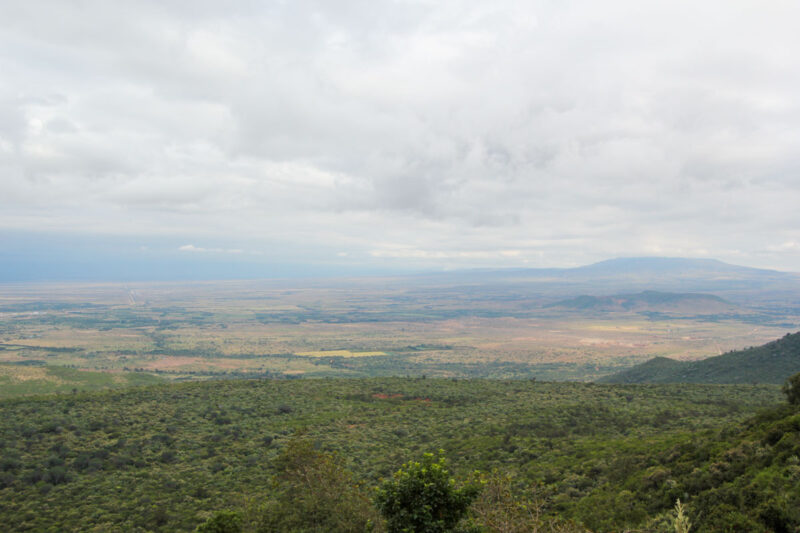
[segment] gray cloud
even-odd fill
[[[800,10],[793,2],[720,2],[392,2],[141,2],[133,3],[32,1],[0,4],[0,229],[148,236],[169,234],[208,250],[284,250],[287,255],[340,258],[425,266],[519,265],[543,266],[577,264],[612,256],[648,254],[713,256],[741,263],[800,270],[800,186],[798,152],[800,70],[794,56],[800,42],[795,26]],[[223,242],[227,237],[238,244],[203,246],[203,241]]]

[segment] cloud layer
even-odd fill
[[[289,261],[319,261],[430,266],[569,266],[622,255],[714,256],[737,263],[800,270],[800,67],[798,63],[800,6],[793,2],[390,2],[386,1],[290,2],[50,2],[33,0],[0,4],[0,211],[0,230],[131,236],[175,238],[184,251],[250,255],[266,252]]]

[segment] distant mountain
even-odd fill
[[[738,266],[711,259],[647,257],[643,258],[619,258],[574,268],[546,268],[476,269],[421,273],[410,275],[359,281],[364,284],[372,284],[399,289],[407,296],[422,290],[427,297],[435,290],[444,298],[452,297],[502,301],[527,301],[527,310],[585,295],[600,295],[629,294],[645,291],[658,291],[668,293],[698,293],[713,294],[740,307],[735,313],[748,322],[793,328],[795,324],[786,322],[782,317],[800,315],[800,273],[794,273]],[[718,314],[713,312],[702,311],[698,314]]]
[[[668,313],[715,314],[737,311],[737,306],[719,297],[707,294],[689,293],[673,293],[653,291],[645,291],[633,294],[621,294],[606,296],[598,296],[582,295],[575,298],[559,301],[546,306],[579,311],[606,312],[622,312],[627,311],[640,312],[647,311]]]
[[[666,257],[631,257],[610,259],[585,266],[571,269],[575,274],[599,276],[640,275],[671,275],[694,276],[699,275],[708,276],[712,275],[724,277],[750,277],[754,276],[763,277],[784,277],[786,273],[772,270],[747,267],[729,264],[715,259],[682,258]]]
[[[761,346],[728,353],[699,361],[683,362],[661,357],[656,358],[598,381],[602,383],[716,383],[723,384],[746,383],[782,383],[790,376],[800,371],[800,331]]]
[[[551,268],[475,269],[413,275],[417,283],[473,285],[508,284],[533,287],[543,293],[566,294],[596,293],[600,290],[609,291],[653,290],[671,292],[711,292],[733,296],[754,290],[780,295],[788,289],[800,292],[800,274],[739,266],[712,259],[675,258],[663,257],[633,257],[612,259],[576,268]]]

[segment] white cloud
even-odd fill
[[[235,254],[239,254],[243,253],[243,250],[239,249],[206,248],[201,247],[197,247],[191,244],[181,245],[183,246],[178,247],[178,250],[183,252],[202,253],[218,253]]]
[[[0,4],[0,229],[163,235],[194,242],[237,241],[242,249],[305,257],[319,249],[348,250],[348,260],[412,262],[427,265],[568,265],[625,254],[708,255],[745,263],[800,269],[800,249],[764,245],[800,241],[798,131],[800,127],[800,68],[794,56],[800,42],[795,26],[800,8],[792,3],[583,1],[553,2],[291,2],[287,3],[139,2],[131,5],[94,1],[79,9],[70,3],[34,0]],[[192,248],[220,253],[240,248],[231,248]]]

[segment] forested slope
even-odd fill
[[[587,526],[600,531],[612,530],[628,517],[656,517],[643,520],[657,531],[667,523],[667,515],[657,515],[679,497],[686,503],[694,532],[754,531],[800,532],[800,411],[797,406],[786,405],[765,411],[741,424],[734,424],[703,436],[693,435],[662,450],[629,455],[625,469],[616,480],[596,489],[578,504],[578,514]],[[596,509],[614,509],[615,516],[595,512]]]
[[[719,383],[724,384],[747,383],[768,383],[781,384],[790,376],[800,371],[800,331],[761,346],[730,352],[698,361],[683,362],[661,357],[653,359],[629,369],[597,381],[603,383]]]

